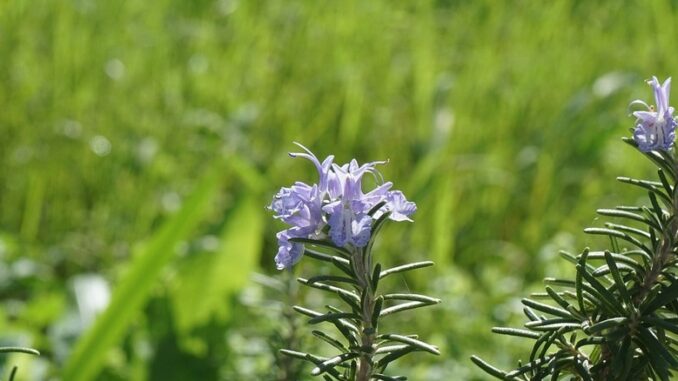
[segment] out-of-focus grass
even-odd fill
[[[625,108],[631,99],[651,97],[642,80],[653,74],[668,76],[678,60],[673,52],[676,15],[674,2],[509,1],[372,1],[314,2],[207,1],[103,2],[80,0],[58,2],[17,0],[0,3],[0,294],[4,297],[0,317],[1,340],[33,344],[46,354],[19,371],[59,374],[76,337],[81,334],[71,280],[80,273],[102,274],[114,289],[131,264],[132,247],[152,236],[194,190],[198,178],[215,161],[226,160],[228,182],[197,235],[176,244],[179,253],[125,337],[107,358],[100,379],[169,379],[199,374],[204,378],[238,379],[267,369],[265,352],[252,335],[248,310],[232,291],[215,298],[235,311],[226,318],[215,305],[213,320],[178,330],[172,314],[176,276],[199,255],[239,255],[217,251],[221,229],[244,194],[265,205],[277,188],[299,179],[314,180],[311,164],[285,156],[299,140],[320,156],[336,154],[339,161],[391,159],[382,172],[420,206],[413,225],[387,226],[377,251],[386,264],[432,257],[438,264],[435,274],[423,272],[393,284],[443,297],[444,302],[433,314],[413,315],[407,325],[443,348],[442,358],[416,357],[416,362],[402,364],[414,379],[483,379],[467,359],[472,352],[506,365],[519,355],[511,341],[489,335],[490,326],[518,321],[516,299],[537,285],[542,275],[561,271],[555,251],[598,244],[580,233],[583,226],[595,223],[594,208],[632,201],[640,195],[614,185],[615,175],[648,173],[651,169],[618,141],[632,123]],[[274,232],[281,227],[267,219],[260,272],[273,273]],[[276,326],[260,319],[262,338]],[[302,262],[297,271],[307,274],[315,268]]]

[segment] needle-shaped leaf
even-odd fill
[[[314,318],[309,319],[308,324],[316,324],[327,321],[333,322],[342,319],[354,319],[359,320],[360,316],[350,312],[338,312],[334,313],[327,313],[320,316],[312,317]]]
[[[312,282],[304,278],[298,278],[299,282],[313,288],[329,291],[346,297],[358,303],[359,303],[360,299],[353,291],[349,291],[339,287],[323,283],[318,281]]]
[[[618,238],[628,242],[648,253],[652,253],[652,250],[645,246],[642,242],[626,233],[612,229],[606,228],[587,228],[583,231],[588,234],[599,235],[604,235],[609,236],[613,238]]]
[[[612,318],[601,321],[590,326],[586,331],[587,333],[592,334],[597,334],[605,330],[612,328],[616,328],[626,323],[629,320],[625,317],[615,317],[617,318]]]
[[[613,313],[624,315],[625,311],[623,305],[619,302],[617,297],[611,292],[593,276],[587,272],[583,270],[582,275],[584,278],[593,289],[587,291],[597,293],[598,299],[605,305],[611,309]]]
[[[315,336],[331,345],[336,348],[344,352],[347,352],[348,350],[340,341],[319,330],[313,330],[312,333]]]
[[[372,374],[371,378],[384,381],[403,381],[407,380],[407,378],[402,376],[388,376],[383,374],[377,373],[376,374]]]
[[[618,217],[625,218],[641,222],[651,226],[658,230],[661,230],[661,226],[657,225],[654,221],[643,216],[643,215],[624,210],[614,209],[598,209],[596,212],[601,215],[612,217]]]
[[[563,317],[564,318],[571,319],[572,317],[571,313],[566,310],[549,305],[542,303],[537,302],[526,298],[521,300],[524,305],[542,312],[557,316]]]
[[[623,301],[626,306],[630,306],[632,304],[631,299],[625,284],[616,264],[615,259],[622,260],[619,258],[614,256],[610,253],[606,251],[605,254],[605,258],[614,280],[618,291],[621,296]],[[626,257],[621,256],[625,259]]]
[[[440,355],[438,348],[432,345],[426,343],[422,341],[410,337],[394,334],[383,334],[378,337],[379,340],[394,341],[403,343],[411,346],[417,349],[425,351],[436,355]]]
[[[538,339],[541,335],[541,334],[528,330],[514,328],[504,327],[492,327],[492,332],[500,334],[533,339]]]
[[[346,257],[350,257],[351,253],[346,249],[342,247],[338,247],[330,241],[326,240],[317,240],[306,238],[290,238],[289,241],[293,242],[302,243],[306,245],[310,245],[318,247],[335,252]]]
[[[423,261],[421,262],[417,262],[403,265],[395,267],[381,271],[380,278],[384,278],[389,275],[397,273],[402,272],[433,266],[435,264],[431,261]]]
[[[649,313],[661,307],[666,305],[671,302],[676,300],[678,297],[678,281],[673,281],[670,286],[666,287],[661,287],[660,291],[656,297],[652,298],[648,298],[647,301],[641,304],[640,309],[643,313]]]
[[[415,294],[399,293],[392,294],[386,294],[382,296],[386,300],[403,300],[418,301],[432,304],[436,304],[441,302],[441,300],[436,298],[429,297],[424,295]]]
[[[351,360],[360,356],[360,353],[351,352],[343,353],[339,355],[324,361],[311,371],[311,374],[315,376],[319,375],[329,370],[334,368],[334,367],[347,361]]]
[[[474,355],[470,358],[476,365],[482,369],[487,373],[492,376],[502,380],[506,380],[507,373],[502,371],[499,369],[491,365],[479,357]]]
[[[663,192],[663,183],[659,182],[635,179],[627,177],[617,177],[617,180],[621,182],[637,186],[645,189],[652,193],[657,195],[665,199],[671,204],[671,199],[667,194]]]
[[[382,317],[395,313],[407,310],[433,305],[434,303],[428,302],[414,301],[412,302],[402,303],[397,305],[382,309],[380,315]]]

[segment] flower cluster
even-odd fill
[[[637,118],[635,127],[633,137],[638,146],[641,151],[646,152],[654,150],[668,150],[673,144],[675,137],[676,122],[673,116],[674,108],[668,105],[671,79],[667,79],[661,86],[656,76],[646,82],[653,88],[656,105],[656,109],[640,100],[633,101],[630,105],[640,105],[646,108],[648,111],[637,111],[633,112],[633,116]]]
[[[359,248],[367,245],[371,236],[372,222],[385,213],[389,213],[389,219],[397,221],[411,221],[409,216],[416,211],[416,205],[406,199],[402,192],[389,189],[394,185],[390,182],[384,182],[375,166],[386,162],[380,161],[359,165],[355,159],[344,165],[333,164],[334,156],[329,156],[321,163],[313,153],[299,143],[295,143],[306,152],[300,153],[290,153],[290,157],[301,157],[309,160],[318,168],[319,180],[317,184],[309,185],[299,181],[290,187],[282,187],[274,197],[269,207],[275,214],[274,218],[279,219],[292,226],[276,234],[280,248],[275,258],[278,270],[288,268],[298,262],[304,252],[303,243],[290,241],[294,238],[325,239],[329,236],[333,244],[339,247],[353,246]],[[362,177],[368,173],[376,175],[381,184],[365,194],[362,189]],[[381,205],[376,211],[371,209]]]

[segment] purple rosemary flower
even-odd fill
[[[371,162],[359,166],[355,159],[348,164],[341,166],[333,164],[334,176],[330,176],[329,195],[332,201],[322,209],[330,215],[328,223],[330,227],[330,237],[336,246],[342,247],[348,244],[358,247],[366,246],[371,236],[371,227],[372,217],[368,215],[369,210],[385,198],[388,189],[393,184],[385,183],[364,195],[362,189],[362,178],[365,173],[379,174],[374,166],[385,162]]]
[[[387,211],[391,212],[389,218],[395,221],[408,221],[412,222],[412,219],[408,217],[415,212],[417,208],[414,202],[407,201],[404,195],[401,191],[390,191],[386,197],[387,203],[385,206]]]
[[[669,106],[669,97],[671,78],[668,78],[661,86],[656,76],[646,82],[653,88],[656,106],[655,108],[640,100],[631,101],[631,106],[638,105],[645,107],[648,111],[636,111],[632,114],[637,118],[633,136],[636,143],[641,151],[646,152],[654,150],[667,150],[673,145],[675,138],[675,134],[676,122],[673,116],[674,108]]]
[[[294,228],[279,232],[277,235],[279,247],[275,260],[277,269],[280,270],[291,267],[301,259],[304,249],[303,244],[289,241],[290,238],[298,238],[303,237],[303,235],[299,236],[297,230],[295,233]]]
[[[381,175],[376,169],[376,165],[387,163],[383,161],[372,162],[361,165],[355,160],[343,165],[333,164],[334,157],[330,156],[321,162],[310,150],[298,143],[295,143],[306,152],[289,154],[293,157],[302,157],[311,161],[319,172],[319,184],[309,185],[299,181],[290,187],[282,187],[274,197],[268,208],[275,213],[274,217],[291,226],[277,234],[279,249],[275,259],[278,269],[287,269],[299,261],[304,251],[304,245],[290,240],[297,238],[324,239],[329,238],[336,247],[364,247],[369,243],[373,221],[384,213],[390,212],[389,218],[396,221],[412,221],[409,217],[416,209],[416,205],[406,200],[401,191],[390,191],[392,183],[383,181]],[[375,176],[379,185],[365,194],[362,188],[363,176],[368,173]],[[384,204],[372,217],[369,212],[380,203]],[[324,228],[329,225],[329,231]]]
[[[302,157],[307,159],[311,161],[316,167],[319,173],[319,189],[321,193],[327,192],[329,178],[331,174],[330,170],[333,164],[334,155],[329,156],[321,163],[313,153],[305,147],[297,142],[293,142],[305,151],[305,153],[288,153],[292,157]]]
[[[321,210],[322,200],[317,185],[310,186],[301,182],[297,182],[292,187],[286,188],[281,188],[279,192],[275,195],[269,208],[275,212],[274,218],[280,219],[285,222],[296,227],[303,228],[307,231],[315,232],[322,228],[323,223]]]

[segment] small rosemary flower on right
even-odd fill
[[[666,151],[673,145],[675,138],[676,121],[673,116],[674,108],[669,106],[669,97],[671,78],[666,79],[662,86],[654,75],[647,83],[653,88],[656,107],[649,105],[641,100],[634,100],[629,106],[640,105],[647,109],[647,111],[637,111],[633,112],[633,116],[637,118],[633,136],[634,140],[642,152],[649,152],[653,150],[662,150]]]

